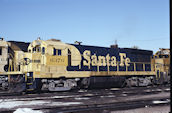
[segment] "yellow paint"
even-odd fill
[[[33,63],[40,63],[41,61],[41,53],[33,53],[32,55],[32,59],[31,59]]]
[[[36,75],[40,75],[40,72],[38,71],[35,72]]]
[[[43,73],[39,75],[35,75],[34,78],[52,78],[52,73]],[[57,76],[56,78],[58,78]],[[58,75],[58,74],[57,73],[57,75]]]
[[[67,66],[68,64],[67,60],[67,56],[47,56],[46,61],[46,65],[59,66],[59,65],[63,66]]]
[[[25,71],[25,83],[27,80],[27,73]]]
[[[36,75],[35,78],[58,78],[64,76],[67,78],[77,78],[96,76],[128,76],[135,75],[139,76],[146,75],[154,75],[155,77],[156,73],[153,71],[148,72],[142,71],[137,72],[135,71],[136,72],[131,71],[133,72],[127,71],[122,71],[110,72],[104,71],[98,72],[82,71],[70,71],[72,72],[67,71],[69,72],[59,73],[41,73],[40,75]]]
[[[11,78],[9,74],[8,77],[8,82],[12,81],[11,80],[10,78]]]

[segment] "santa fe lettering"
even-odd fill
[[[117,66],[117,61],[115,56],[109,56],[109,54],[108,54],[105,56],[98,56],[95,54],[91,55],[91,51],[87,50],[86,49],[83,53],[84,61],[83,59],[83,64],[84,66],[88,66],[90,69],[90,65],[95,66]],[[130,60],[127,56],[126,58],[126,53],[119,53],[120,58],[120,62],[119,65],[122,66],[130,66]]]

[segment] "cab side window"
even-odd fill
[[[62,53],[61,49],[55,49],[54,47],[53,53],[54,57],[56,55],[61,56],[62,54]]]
[[[42,47],[42,54],[45,54],[45,47]]]
[[[159,58],[163,58],[163,55],[159,55]]]
[[[165,58],[169,58],[169,55],[165,55]]]
[[[56,50],[54,47],[53,54],[55,56],[57,51]]]
[[[60,49],[58,49],[58,56],[62,56],[60,55],[62,54]]]
[[[2,48],[0,46],[0,55],[2,55]]]

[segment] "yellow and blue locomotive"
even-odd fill
[[[112,46],[111,48],[105,47],[91,46],[76,44],[67,44],[55,39],[43,40],[38,39],[31,42],[27,48],[27,53],[23,50],[19,52],[20,51],[15,51],[15,57],[12,59],[13,63],[8,62],[8,72],[0,73],[0,75],[6,76],[10,87],[12,87],[8,89],[15,89],[15,88],[19,91],[33,91],[37,90],[58,91],[63,91],[70,90],[76,88],[92,88],[113,87],[134,86],[146,86],[154,84],[160,82],[156,79],[161,79],[157,77],[157,67],[155,70],[155,61],[153,56],[153,52],[149,50],[145,50],[128,48],[120,48]]]
[[[0,40],[0,89],[10,89],[8,88],[12,85],[9,85],[14,82],[15,86],[18,86],[20,90],[20,87],[22,87],[16,84],[23,80],[23,79],[21,75],[24,73],[21,71],[23,59],[24,52],[27,52],[27,49],[29,45],[29,43],[13,41],[5,41],[2,37]]]

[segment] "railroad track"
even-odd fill
[[[61,95],[66,95],[70,94],[74,95],[87,94],[92,93],[90,94],[98,96],[103,94],[106,95],[110,95],[115,93],[116,94],[121,94],[121,93],[130,95],[142,93],[148,94],[146,93],[157,93],[163,91],[169,92],[168,91],[171,89],[166,89],[170,87],[168,86],[149,86],[147,87],[137,87],[125,88],[127,87],[123,88],[119,88],[103,89],[93,89],[85,90],[87,89],[76,90],[65,92],[49,92],[35,93],[31,94],[23,93],[8,93],[8,91],[0,91],[0,98],[2,97],[6,97],[6,96],[10,98],[10,96],[17,96],[26,97],[30,97],[31,95],[37,97],[35,96],[39,96],[42,95],[40,96],[58,95],[56,94]]]
[[[32,110],[37,111],[45,111],[42,113],[89,113],[87,112],[92,113],[106,111],[111,111],[124,110],[140,108],[145,107],[160,106],[165,105],[169,105],[170,103],[170,98],[156,98],[152,99],[148,99],[133,101],[116,102],[112,103],[106,103],[98,104],[100,103],[94,104],[89,104],[73,106],[68,106],[54,107],[48,106],[50,107],[44,107],[32,109]],[[0,111],[3,113],[12,113],[16,110],[9,110],[7,111]]]
[[[114,110],[112,111],[121,110],[136,109],[136,108],[147,107],[161,105],[169,105],[170,103],[170,99],[168,98],[158,98],[154,99],[151,99],[143,100],[122,102],[110,103],[97,104],[93,104],[77,106],[60,107],[49,107],[45,108],[33,109],[34,110],[40,110],[51,113],[51,112],[56,113],[85,113],[83,112],[87,113],[87,112],[91,113],[90,111],[94,112],[92,113],[98,112],[102,112],[104,110],[109,111]],[[159,101],[161,103],[156,103]]]
[[[114,88],[110,89],[88,90],[77,90],[70,92],[62,92],[50,93],[32,94],[28,94],[17,96],[0,96],[0,112],[8,113],[12,113],[18,109],[21,108],[29,108],[36,111],[47,111],[48,113],[55,112],[83,112],[95,110],[101,111],[105,109],[106,110],[112,109],[116,110],[128,108],[138,107],[151,106],[156,105],[169,104],[170,93],[170,89],[169,86],[162,86],[160,87],[151,87],[129,88]],[[11,103],[15,103],[17,105],[12,105],[10,106]],[[156,101],[160,101],[160,103],[156,103]],[[8,106],[4,105],[9,105],[9,108]]]

